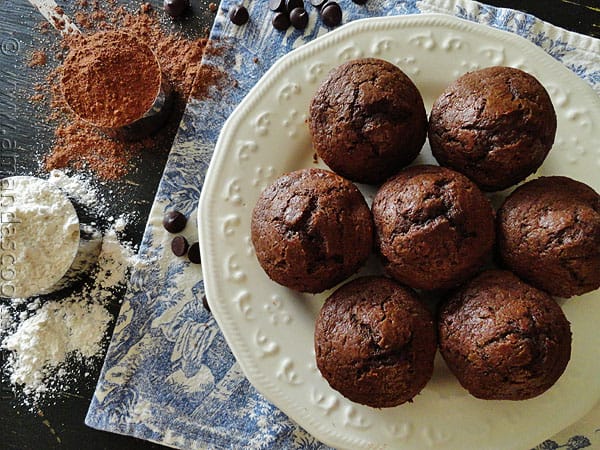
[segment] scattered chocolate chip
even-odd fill
[[[210,307],[208,303],[206,295],[203,295],[202,298],[202,303],[204,308],[209,312],[211,312]]]
[[[352,0],[355,4],[362,5],[366,4],[367,0]]]
[[[216,12],[218,8],[217,4],[213,2],[211,2],[208,4],[208,8],[210,12]]]
[[[285,8],[290,14],[293,9],[300,8],[304,9],[304,4],[303,0],[285,0]]]
[[[335,27],[341,23],[342,16],[342,12],[341,8],[338,3],[332,1],[328,1],[322,6],[321,11],[321,17],[324,24],[328,27]]]
[[[164,0],[163,5],[165,12],[170,16],[175,18],[181,16],[186,10],[189,6],[189,0]]]
[[[166,230],[171,233],[176,233],[180,232],[186,227],[187,219],[185,215],[178,211],[173,210],[166,213],[163,218],[163,225]]]
[[[306,28],[308,21],[308,14],[304,8],[294,8],[290,13],[290,21],[294,28],[300,30]]]
[[[195,264],[200,264],[201,262],[201,258],[199,244],[200,243],[196,242],[189,247],[188,252],[188,257],[191,262]]]
[[[272,22],[272,24],[274,28],[280,31],[285,31],[291,24],[290,19],[288,13],[284,12],[278,12],[273,15]]]
[[[316,8],[318,9],[322,7],[327,1],[328,0],[310,0],[311,5]]]
[[[229,14],[229,18],[232,23],[239,26],[243,25],[247,23],[249,19],[249,14],[247,8],[242,5],[234,5],[230,10]]]
[[[282,12],[286,10],[286,1],[284,0],[269,0],[269,8],[271,11],[278,12]]]
[[[185,237],[181,236],[176,236],[171,242],[171,249],[174,254],[179,257],[186,255],[188,251],[189,246],[188,242]]]

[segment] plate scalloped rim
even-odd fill
[[[583,156],[572,161],[561,151],[569,148],[571,136],[566,132],[597,127],[600,122],[600,101],[594,91],[566,68],[530,42],[517,35],[441,14],[418,15],[362,19],[345,25],[291,52],[276,62],[250,91],[223,126],[201,193],[198,219],[206,294],[215,318],[248,379],[267,398],[316,437],[329,445],[352,448],[444,448],[452,442],[458,446],[467,436],[462,434],[447,436],[458,430],[447,430],[439,425],[439,411],[429,410],[435,423],[404,428],[404,421],[395,427],[394,414],[404,417],[408,408],[417,409],[421,401],[429,402],[436,383],[442,383],[434,397],[455,396],[462,402],[465,395],[456,381],[448,378],[443,362],[438,358],[434,378],[412,405],[404,405],[387,410],[376,410],[349,402],[330,388],[313,367],[301,367],[281,348],[297,346],[299,342],[273,341],[269,334],[302,320],[310,320],[326,293],[315,296],[303,296],[276,285],[254,267],[250,267],[253,256],[249,240],[248,215],[261,189],[282,171],[313,164],[310,145],[303,160],[278,161],[279,156],[263,157],[254,141],[267,140],[281,131],[273,131],[272,123],[281,117],[256,110],[272,96],[274,85],[286,84],[277,91],[279,104],[306,104],[306,85],[294,82],[306,74],[291,70],[297,66],[305,66],[317,56],[351,41],[360,41],[375,32],[385,32],[400,36],[412,29],[420,30],[414,44],[423,52],[436,52],[435,45],[460,45],[451,39],[465,33],[490,41],[512,46],[532,60],[524,59],[525,65],[536,62],[533,73],[540,78],[560,81],[549,89],[558,111],[570,110],[559,123],[555,148],[539,173],[557,173],[554,167],[568,160],[568,173],[600,190],[591,170],[585,170],[588,159]],[[519,403],[524,406],[531,402],[545,408],[559,405],[557,398],[569,378],[587,384],[588,391],[577,399],[580,406],[566,410],[567,416],[552,419],[556,412],[551,410],[546,420],[528,424],[530,433],[511,433],[504,437],[490,428],[490,448],[521,448],[534,445],[583,416],[600,399],[600,382],[588,379],[591,372],[600,373],[600,362],[580,361],[582,340],[593,327],[588,322],[600,320],[599,307],[586,313],[579,310],[599,296],[597,292],[564,303],[565,310],[580,322],[569,319],[577,326],[574,330],[574,357],[557,386],[538,398]],[[306,147],[306,130],[302,129],[303,113],[297,110],[295,116],[282,119],[281,123],[294,145]],[[400,65],[422,90],[430,90],[431,78],[422,70],[411,74],[410,69],[418,69],[419,61],[393,61]],[[515,408],[507,408],[515,414],[513,418],[503,418],[502,426],[508,429],[532,418]],[[384,421],[391,437],[384,439],[372,430],[372,414]],[[490,406],[503,411],[507,402],[484,402],[467,397],[466,404],[478,404],[482,412]],[[254,295],[265,285],[272,293],[264,303],[255,302]],[[252,172],[246,162],[261,158],[261,164]],[[302,308],[296,311],[284,302],[288,296]],[[247,326],[249,314],[254,324],[259,323],[269,332]],[[434,34],[447,32],[449,39],[440,44]],[[465,426],[468,433],[477,433],[480,423]],[[599,143],[580,136],[579,145]],[[312,75],[319,79],[328,71],[323,68]],[[365,56],[379,56],[372,45]],[[352,45],[347,45],[347,57],[353,57]],[[577,99],[576,108],[569,103],[573,94]],[[463,448],[478,448],[467,440]],[[381,57],[386,59],[388,49],[381,48]],[[324,412],[320,417],[314,414],[320,407]],[[308,353],[314,359],[311,340]],[[477,67],[459,67],[463,72]],[[253,133],[259,135],[256,139],[246,139]],[[309,383],[303,380],[315,371]],[[289,111],[277,106],[279,113]],[[332,67],[342,62],[328,62]],[[448,82],[458,74],[450,74]],[[494,62],[492,53],[489,66]]]

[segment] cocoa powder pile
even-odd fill
[[[66,102],[79,117],[101,127],[121,127],[136,120],[149,110],[159,91],[161,80],[160,67],[151,49],[129,34],[113,31],[105,31],[82,37],[79,45],[72,47],[63,65],[62,76],[62,87]]]
[[[28,64],[29,67],[35,67],[42,66],[46,65],[47,61],[47,56],[45,52],[41,50],[35,50],[31,55]]]
[[[213,48],[207,49],[207,38],[189,39],[179,33],[164,31],[160,24],[158,14],[145,4],[136,12],[130,12],[110,2],[105,2],[80,0],[77,5],[80,14],[73,14],[76,23],[85,33],[67,35],[62,38],[61,45],[62,51],[56,56],[59,60],[63,55],[84,50],[89,41],[96,39],[98,33],[109,31],[124,32],[150,48],[154,53],[162,70],[162,75],[173,90],[173,109],[166,123],[156,134],[134,142],[127,142],[111,139],[96,127],[76,116],[68,106],[62,91],[61,84],[66,64],[61,65],[49,74],[48,79],[51,114],[49,119],[55,123],[54,144],[44,159],[43,166],[47,171],[69,167],[78,170],[86,169],[94,173],[101,179],[114,180],[122,177],[135,167],[135,159],[145,152],[168,151],[174,138],[188,97],[203,98],[212,86],[220,86],[225,74],[215,67],[201,65],[201,58],[205,51],[219,51]],[[70,98],[69,102],[86,101],[80,91],[78,100]],[[86,22],[77,23],[78,18]]]

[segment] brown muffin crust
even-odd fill
[[[321,373],[333,388],[352,401],[377,408],[390,407],[409,401],[420,392],[432,376],[436,346],[435,327],[432,316],[412,290],[384,277],[363,277],[351,281],[334,292],[325,302],[317,318],[315,329],[315,348],[317,365]]]
[[[535,179],[517,188],[505,201],[498,211],[497,222],[498,248],[503,262],[512,270],[531,284],[555,296],[568,297],[585,293],[600,288],[600,195],[583,183],[561,176],[554,176]]]
[[[563,373],[570,358],[571,346],[570,326],[560,307],[548,294],[525,283],[508,271],[491,270],[483,273],[469,282],[451,297],[440,309],[438,325],[440,351],[448,366],[464,388],[478,399],[521,400],[537,396],[549,389]]]
[[[413,82],[396,66],[386,61],[374,58],[363,58],[346,62],[330,72],[315,94],[311,102],[308,121],[314,149],[329,167],[337,173],[354,181],[373,184],[380,183],[414,160],[422,148],[426,137],[427,119],[422,97]]]
[[[430,115],[428,136],[433,155],[440,164],[454,169],[466,175],[484,190],[493,191],[504,189],[524,179],[539,168],[553,145],[557,125],[555,111],[548,93],[538,80],[531,75],[518,69],[506,67],[491,67],[463,75],[446,88],[433,105]]]
[[[360,191],[349,181],[329,171],[313,168],[300,170],[283,175],[263,191],[254,208],[251,221],[251,237],[259,263],[271,279],[294,290],[315,293],[332,287],[354,273],[367,259],[372,248],[373,230],[371,213]]]
[[[446,168],[430,165],[423,165],[406,168],[382,185],[373,200],[372,209],[376,232],[376,245],[387,273],[400,282],[417,289],[433,290],[456,286],[476,272],[491,250],[494,242],[494,219],[491,204],[475,184],[461,174]]]

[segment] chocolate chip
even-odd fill
[[[189,6],[189,0],[164,0],[163,5],[165,11],[169,16],[174,17],[180,17],[186,10]]]
[[[366,4],[367,0],[352,0],[355,4],[362,5]]]
[[[290,13],[290,21],[294,28],[301,30],[307,27],[308,21],[308,14],[304,8],[294,8]]]
[[[290,14],[293,9],[300,8],[304,9],[304,4],[303,0],[285,0],[285,7],[286,9]]]
[[[284,0],[269,0],[269,8],[271,11],[278,12],[282,12],[286,10],[286,1]]]
[[[272,24],[274,28],[281,31],[285,31],[290,25],[291,24],[289,16],[287,12],[278,12],[273,15],[272,22]]]
[[[194,242],[189,248],[188,253],[188,257],[191,262],[195,264],[201,264],[201,258],[199,244],[198,242]]]
[[[341,23],[342,16],[342,12],[341,8],[338,3],[333,1],[329,1],[323,5],[321,11],[321,17],[324,24],[328,27],[335,27]]]
[[[210,306],[209,306],[206,295],[203,295],[202,298],[202,303],[204,308],[209,312],[211,312]]]
[[[163,220],[163,225],[166,230],[171,233],[176,233],[180,232],[185,228],[187,221],[186,216],[180,212],[175,210],[165,213]]]
[[[231,9],[229,13],[229,18],[232,23],[239,26],[243,25],[248,22],[249,18],[249,14],[247,8],[242,5],[234,5]]]
[[[328,1],[326,0],[310,0],[311,5],[316,8],[319,9]]]
[[[188,242],[185,237],[181,236],[176,236],[171,242],[171,249],[174,254],[179,257],[186,255],[188,251],[189,246]]]

